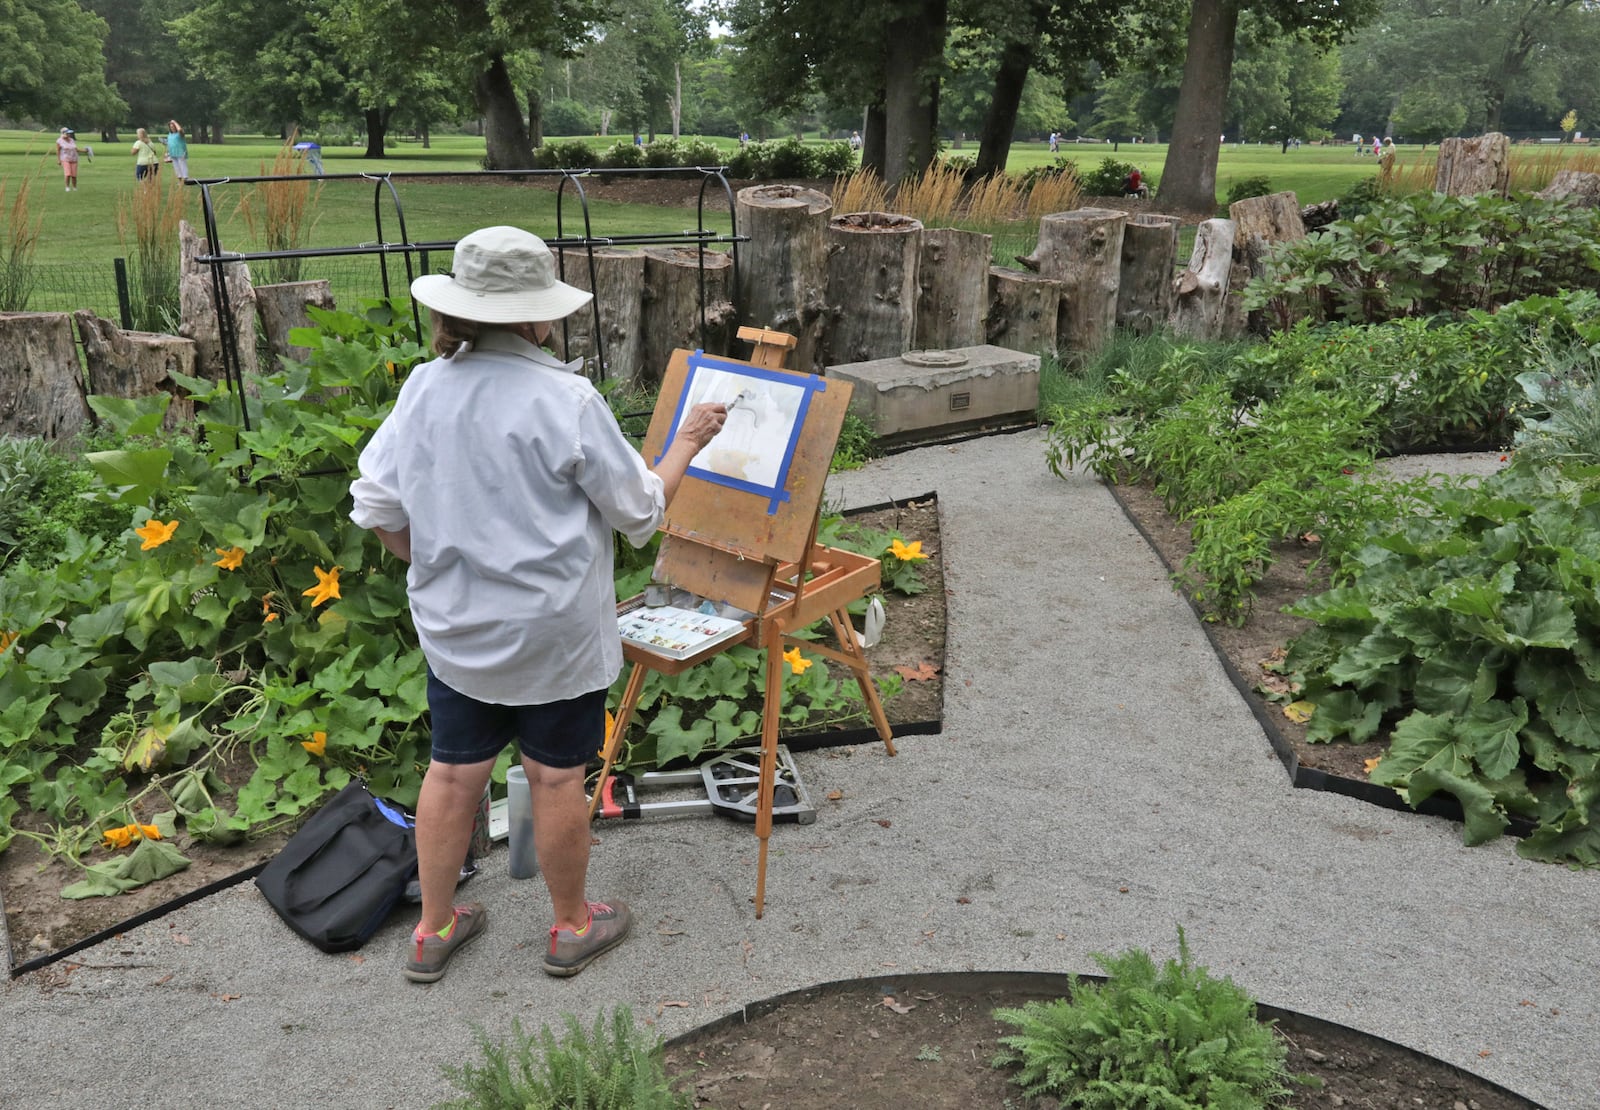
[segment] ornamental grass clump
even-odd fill
[[[179,227],[186,215],[186,192],[181,182],[157,174],[144,179],[118,203],[118,228],[123,248],[127,252],[133,323],[136,330],[176,332],[179,309],[180,263]]]
[[[476,1033],[483,1062],[444,1067],[444,1073],[465,1096],[441,1105],[438,1110],[679,1110],[691,1106],[688,1096],[673,1092],[662,1063],[660,1042],[636,1028],[630,1009],[620,1006],[609,1017],[598,1015],[592,1030],[586,1030],[572,1014],[564,1014],[565,1032],[559,1038],[546,1026],[533,1036],[513,1018],[511,1036],[506,1041],[492,1041],[481,1029]]]
[[[32,294],[37,271],[35,256],[43,217],[33,217],[30,197],[33,181],[32,176],[25,176],[12,188],[9,178],[0,180],[0,211],[5,218],[4,231],[0,233],[0,312],[25,312]]]
[[[1288,1105],[1292,1082],[1307,1085],[1316,1081],[1287,1072],[1287,1049],[1271,1025],[1258,1020],[1254,1001],[1228,978],[1218,979],[1192,963],[1184,932],[1179,928],[1179,960],[1169,960],[1158,970],[1147,952],[1132,949],[1116,957],[1093,956],[1108,976],[1102,985],[1073,978],[1071,997],[994,1011],[996,1019],[1018,1031],[999,1039],[1003,1049],[993,1066],[1017,1069],[1012,1079],[1030,1099],[1048,1095],[1070,1110],[1126,1110],[1132,1106],[1167,1110],[1264,1110]]]

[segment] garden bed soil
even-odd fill
[[[289,834],[286,829],[242,845],[221,848],[180,837],[175,844],[192,862],[185,871],[118,896],[67,901],[59,892],[83,876],[73,864],[49,858],[32,840],[18,836],[0,856],[0,903],[4,908],[4,938],[9,944],[9,968],[51,959],[110,929],[119,929],[231,881],[243,880],[276,854]],[[891,726],[924,726],[941,720],[945,629],[945,598],[941,563],[937,501],[930,498],[870,512],[847,514],[853,522],[882,532],[897,531],[909,540],[921,540],[929,561],[920,564],[927,589],[916,596],[885,594],[887,618],[880,644],[868,653],[876,676],[911,673],[920,676],[904,680],[901,692],[884,703]],[[797,748],[827,746],[830,742],[878,741],[858,720],[838,726],[852,730],[849,740],[831,741],[824,734],[793,745]],[[225,776],[236,789],[254,769],[243,763]],[[17,825],[47,834],[48,827],[19,813]],[[98,848],[83,857],[87,864],[109,857]]]
[[[930,975],[826,985],[751,1007],[747,1023],[737,1015],[669,1041],[664,1061],[676,1087],[692,1097],[694,1106],[730,1110],[764,1110],[783,1107],[849,1110],[864,1106],[954,1110],[1027,1106],[1053,1110],[1055,1099],[1024,1100],[1003,1071],[990,1067],[1000,1037],[1016,1030],[994,1020],[993,1010],[1068,995],[1066,976],[1030,974]],[[1302,1110],[1538,1110],[1538,1105],[1438,1060],[1353,1030],[1262,1006],[1259,1017],[1276,1021],[1288,1047],[1287,1070],[1319,1079],[1321,1086],[1298,1088],[1287,1105]]]

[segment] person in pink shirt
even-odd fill
[[[56,144],[58,159],[64,174],[65,192],[76,191],[80,153],[75,140],[75,134],[72,129],[63,127],[60,131]]]

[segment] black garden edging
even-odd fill
[[[193,902],[253,878],[266,866],[265,861],[177,896],[55,951],[16,964],[9,931],[5,926],[3,892],[0,888],[0,929],[5,931],[5,958],[11,979],[35,971],[139,926],[158,919]],[[876,730],[869,726],[779,736],[781,741],[792,751],[806,751],[881,742]],[[891,730],[894,738],[917,735],[936,735],[942,731],[943,662],[941,659],[941,703],[939,716],[933,719],[895,724]],[[937,510],[937,492],[855,508],[844,512],[845,517],[892,509],[909,502],[934,502]]]
[[[953,995],[978,995],[996,991],[1008,994],[1012,1006],[1031,1000],[1047,1001],[1071,996],[1074,975],[1052,972],[981,971],[911,973],[831,981],[761,999],[665,1041],[665,1050],[692,1049],[699,1041],[739,1024],[748,1023],[789,1006],[822,997],[852,992],[894,995],[919,991]],[[1257,1016],[1292,1037],[1296,1031],[1311,1033],[1326,1031],[1381,1044],[1402,1056],[1445,1069],[1459,1079],[1484,1086],[1510,1101],[1521,1103],[1528,1110],[1547,1110],[1542,1105],[1499,1084],[1420,1051],[1376,1035],[1294,1011],[1256,1003]],[[1078,982],[1104,984],[1105,976],[1085,974],[1076,976]]]
[[[1459,823],[1465,819],[1460,804],[1454,797],[1446,794],[1435,794],[1416,806],[1408,805],[1393,788],[1329,773],[1320,769],[1304,766],[1264,701],[1220,645],[1211,624],[1190,596],[1185,593],[1184,597],[1214,653],[1284,766],[1294,787],[1329,792],[1356,799],[1387,809],[1444,818]],[[1117,484],[1108,482],[1107,487],[1126,517],[1172,576],[1180,569],[1173,566],[1128,504]],[[1536,826],[1526,819],[1512,815],[1505,830],[1507,834],[1521,838],[1531,835]]]

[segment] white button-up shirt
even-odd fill
[[[615,614],[613,528],[640,547],[660,525],[665,507],[663,484],[623,436],[605,400],[587,379],[528,342],[502,329],[485,329],[472,349],[418,366],[408,377],[390,414],[360,456],[351,517],[357,524],[396,532],[410,525],[412,559],[407,578],[410,606],[422,649],[435,674],[449,686],[481,701],[506,705],[539,704],[571,698],[612,684],[621,669],[621,649]]]

